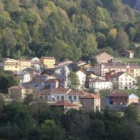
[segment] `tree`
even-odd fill
[[[80,84],[79,81],[79,79],[76,73],[71,71],[69,75],[69,86],[72,88],[78,88]]]
[[[65,140],[64,130],[52,120],[46,120],[45,122],[41,124],[41,139],[44,140]]]
[[[118,32],[115,40],[114,49],[118,50],[119,51],[123,51],[128,49],[129,47],[129,39],[127,33],[124,31],[122,30]]]
[[[18,85],[19,82],[18,81],[13,75],[12,73],[8,72],[0,71],[0,84],[1,82],[0,87],[0,91],[3,93],[7,93],[8,89],[8,88],[13,86]]]

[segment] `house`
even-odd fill
[[[50,69],[55,68],[55,65],[56,61],[54,57],[42,57],[41,56],[40,61],[45,67],[45,68]]]
[[[113,87],[113,86],[112,82],[104,80],[99,78],[94,79],[90,78],[92,79],[88,79],[89,87],[89,89],[93,89],[102,90],[112,89]]]
[[[19,60],[12,59],[8,59],[4,61],[3,67],[5,71],[19,71],[20,69],[20,64]]]
[[[33,93],[33,90],[29,88],[25,88],[21,86],[13,86],[9,88],[8,89],[8,95],[10,98],[11,99],[15,100],[16,99],[21,100],[25,98],[27,94],[29,94]]]
[[[40,59],[36,57],[35,57],[31,59],[31,62],[32,64],[36,63],[40,63]]]
[[[26,88],[32,88],[34,92],[38,92],[42,90],[45,86],[45,82],[42,80],[38,80],[37,79],[24,83],[22,83],[22,86]]]
[[[83,88],[85,87],[86,75],[86,74],[79,70],[79,71],[76,72],[76,74],[78,77],[80,85],[80,86],[78,87]]]
[[[57,79],[53,76],[45,74],[42,74],[37,76],[36,75],[35,79],[40,80],[47,81],[49,79]]]
[[[79,106],[68,101],[65,100],[59,101],[55,103],[52,105],[50,106],[54,108],[59,108],[63,111],[66,112],[72,109],[74,109],[79,110]]]
[[[40,74],[41,73],[32,68],[26,68],[22,70],[22,72],[27,73],[28,73],[33,77],[34,77]]]
[[[31,61],[26,59],[19,59],[20,70],[22,70],[26,68],[30,68],[31,66]]]
[[[132,93],[133,94],[125,93],[110,93],[112,94],[108,95],[108,105],[125,105],[125,106],[135,103],[139,103],[139,97],[136,95]]]
[[[106,81],[112,81],[113,77],[115,74],[115,70],[112,70],[112,71],[105,73],[105,77]]]
[[[121,52],[121,56],[127,58],[134,58],[134,52],[132,51],[127,50],[123,52]]]
[[[123,90],[128,89],[128,90],[131,89],[135,89],[136,79],[132,77],[132,76],[125,72],[117,72],[119,73],[115,73],[115,75],[114,75],[112,80],[114,88],[121,89]]]
[[[59,86],[59,80],[55,79],[50,79],[45,82],[45,87],[48,89],[58,88]]]
[[[55,64],[55,68],[61,68],[65,66],[69,66],[72,62],[73,61],[65,60],[67,61],[60,62]]]
[[[82,105],[82,109],[90,109],[94,111],[100,111],[100,96],[97,94],[89,94],[87,95],[86,95],[80,98],[81,103]]]
[[[40,94],[40,98],[43,100],[45,100],[50,103],[54,103],[60,101],[66,100],[73,103],[80,103],[80,98],[85,95],[89,93],[87,93],[78,89],[74,89],[68,88],[67,89],[62,87],[57,87],[59,88],[55,88],[50,90],[42,90]]]
[[[100,76],[105,76],[105,74],[109,72],[114,70],[116,72],[114,73],[121,72],[126,72],[135,78],[139,76],[140,76],[140,66],[136,64],[132,63],[127,63],[129,64],[118,62],[112,62],[108,63],[104,63],[98,64],[95,66],[94,67],[94,74]]]
[[[69,82],[68,81],[68,77],[70,73],[70,71],[68,67],[69,66],[66,66],[59,68],[55,70],[54,75],[56,78],[60,80],[60,86],[66,88],[68,87]]]
[[[87,63],[83,61],[78,61],[71,63],[69,66],[70,70],[74,71],[82,69],[84,65],[88,64]]]
[[[96,56],[95,57],[97,61],[97,63],[108,63],[111,59],[112,61],[113,57],[107,53],[105,52],[102,53]]]
[[[43,65],[41,63],[39,58],[36,57],[31,59],[31,64],[33,68],[37,71],[42,72],[43,70]]]
[[[28,73],[20,71],[16,72],[18,71],[14,72],[13,71],[14,76],[19,79],[20,85],[23,83],[28,82],[32,80],[32,76]]]

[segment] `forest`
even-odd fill
[[[134,42],[140,42],[140,17],[140,13],[133,10],[127,5],[123,5],[120,0],[55,0],[0,0],[0,49],[1,59],[7,57],[11,58],[30,57],[38,56],[36,57],[47,56],[54,56],[58,61],[66,59],[77,60],[82,59],[86,60],[98,53],[98,52],[105,51],[115,56],[121,51],[128,49],[134,50]],[[140,48],[137,48],[136,52],[138,52]]]
[[[134,140],[140,140],[140,123],[138,111],[138,108],[132,106],[125,109],[124,113],[115,112],[109,111],[108,107],[104,112],[82,111],[72,110],[65,113],[59,108],[53,108],[46,103],[39,100],[33,101],[31,97],[26,98],[23,103],[16,102],[16,101],[8,103],[3,100],[2,96],[0,96],[0,139],[3,140],[119,140]]]

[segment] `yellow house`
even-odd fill
[[[41,56],[40,61],[43,65],[45,65],[46,68],[54,68],[55,66],[56,61],[54,57],[42,57]]]
[[[19,71],[20,69],[19,61],[14,59],[6,59],[8,60],[4,61],[4,68],[5,72],[6,70],[15,71]]]
[[[19,60],[20,70],[24,70],[23,69],[31,67],[31,61],[26,59],[21,59]]]
[[[24,99],[27,95],[28,94],[29,94],[33,93],[33,89],[29,88],[25,88],[21,86],[13,86],[9,88],[8,89],[8,95],[11,99],[16,100],[20,100]]]

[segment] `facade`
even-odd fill
[[[79,70],[79,71],[76,72],[76,74],[78,77],[80,85],[79,87],[85,88],[83,87],[85,87],[86,75],[86,74]]]
[[[45,86],[45,82],[42,80],[34,80],[24,83],[22,83],[22,86],[26,88],[31,88],[35,91],[33,92],[38,92],[42,90],[42,88],[43,90]]]
[[[95,57],[98,63],[109,63],[107,62],[113,59],[113,57],[105,52],[104,52],[100,54]]]
[[[126,106],[134,103],[138,104],[139,102],[139,97],[132,93],[133,94],[123,93],[113,93],[109,95],[108,98],[108,105],[125,105]]]
[[[122,57],[129,58],[134,58],[134,52],[132,51],[127,50],[127,51],[122,52],[121,55]]]
[[[22,70],[26,68],[30,68],[31,66],[31,61],[29,60],[23,59],[21,59],[19,60],[20,70]]]
[[[68,82],[68,77],[70,73],[70,71],[68,67],[69,66],[65,66],[61,68],[55,70],[54,75],[58,80],[59,78],[60,84],[60,86],[66,88],[67,88],[69,83]]]
[[[58,88],[59,86],[59,80],[55,79],[50,79],[45,82],[45,87],[48,89]]]
[[[8,59],[4,61],[4,65],[3,65],[5,72],[6,70],[13,71],[19,71],[29,67],[31,67],[31,62],[32,61],[23,59],[17,60],[12,59]]]
[[[128,89],[135,89],[136,79],[132,77],[132,76],[125,72],[119,72],[114,75],[112,80],[114,87],[115,88],[124,90],[126,89],[130,90]]]
[[[51,90],[45,90],[41,91],[40,96],[41,94],[41,99],[51,103],[66,100],[69,102],[76,103],[80,103],[80,98],[85,95],[89,93],[87,93],[78,89],[70,89],[70,88],[68,89],[60,87],[59,87]]]
[[[25,98],[27,94],[29,94],[33,93],[33,90],[29,88],[25,88],[21,86],[15,86],[8,88],[8,95],[11,99],[15,100],[13,99],[17,99],[21,100]]]
[[[9,70],[10,71],[19,71],[20,69],[20,62],[18,60],[12,59],[8,59],[4,61],[4,65],[3,66],[5,71]]]
[[[40,61],[46,68],[50,69],[55,68],[55,65],[56,61],[54,57],[42,57],[41,56]]]
[[[88,79],[89,87],[91,89],[104,90],[108,89],[112,89],[113,87],[113,86],[112,82],[101,79],[97,78],[95,79]]]
[[[31,75],[29,73],[25,73],[21,72],[20,73],[18,72],[13,74],[15,75],[14,76],[19,79],[20,85],[23,83],[31,81],[32,79]]]
[[[39,72],[42,72],[43,70],[43,65],[41,63],[39,58],[36,57],[31,59],[31,64],[34,69]]]
[[[98,64],[94,67],[94,71],[95,75],[101,76],[105,76],[105,74],[109,72],[114,70],[116,72],[114,73],[121,72],[126,72],[135,78],[139,76],[140,76],[140,66],[136,64],[131,63],[127,64],[118,62],[114,63],[115,62],[111,63],[106,63]]]
[[[90,109],[94,111],[100,111],[100,98],[98,94],[90,94],[86,95],[80,98],[82,106],[82,109]]]

